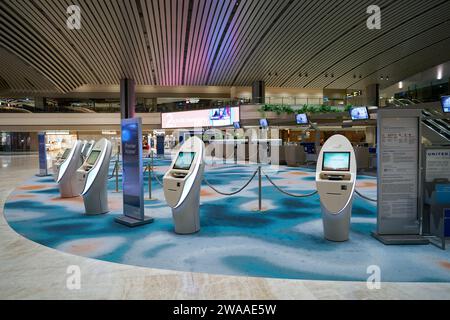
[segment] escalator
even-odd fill
[[[423,127],[423,136],[427,139],[434,145],[450,145],[450,124],[448,119],[438,118],[434,117],[442,117],[442,114],[434,110],[422,109],[423,121],[422,119]]]
[[[422,113],[423,118],[422,123],[422,134],[424,138],[428,140],[431,144],[436,145],[450,145],[450,119],[445,118],[441,111],[438,111],[438,108],[428,108],[425,104]],[[413,105],[416,107],[423,103],[419,100],[413,99],[391,99],[387,105],[396,108],[406,108]]]

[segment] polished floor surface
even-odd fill
[[[341,244],[324,240],[319,200],[318,195],[305,198],[290,197],[276,190],[264,175],[262,181],[262,209],[258,212],[258,182],[256,176],[244,191],[232,196],[222,196],[203,184],[201,192],[200,218],[201,222],[201,231],[191,235],[178,235],[174,233],[170,207],[166,205],[161,185],[153,180],[152,191],[156,200],[145,202],[146,214],[155,218],[155,223],[131,229],[114,222],[114,218],[122,213],[122,194],[114,192],[115,178],[109,180],[109,203],[112,211],[105,215],[85,216],[82,198],[61,199],[57,186],[52,177],[40,178],[34,176],[14,191],[5,205],[5,217],[12,228],[21,235],[41,244],[69,253],[113,262],[164,269],[247,276],[315,280],[342,280],[364,281],[367,277],[367,267],[376,266],[382,270],[382,281],[431,282],[450,282],[450,254],[433,246],[384,246],[369,235],[376,227],[376,211],[375,204],[354,196],[350,240]],[[210,183],[226,192],[238,189],[248,181],[257,169],[255,165],[217,164],[206,167],[205,175]],[[307,194],[315,190],[315,171],[308,169],[281,167],[276,168],[266,167],[262,170],[281,188],[292,193]],[[358,176],[357,189],[372,198],[376,198],[376,177]],[[170,164],[170,160],[158,160],[154,162],[157,176],[161,177]],[[148,193],[148,179],[144,185]]]
[[[409,283],[382,283],[381,290],[368,290],[364,282],[312,281],[283,280],[262,278],[219,276],[200,273],[167,271],[158,269],[141,268],[104,262],[67,254],[38,245],[15,234],[2,218],[0,238],[0,269],[2,276],[0,283],[0,297],[5,298],[173,298],[215,299],[226,298],[244,299],[249,298],[355,298],[359,299],[372,298],[450,298],[449,284]],[[1,199],[4,200],[8,194],[34,172],[36,158],[21,158],[1,157]],[[65,287],[66,269],[69,264],[79,265],[83,272],[83,288],[78,291],[70,291]]]

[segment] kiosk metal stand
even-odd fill
[[[168,205],[172,208],[175,230],[177,234],[191,234],[200,231],[200,218],[199,213],[201,184],[203,179],[205,146],[202,140],[194,136],[186,141],[179,150],[170,168],[165,175],[163,180],[164,194]]]
[[[317,188],[320,198],[324,231],[324,236],[327,240],[340,242],[349,240],[350,222],[357,173],[356,160],[353,148],[349,140],[345,137],[341,135],[334,135],[326,141],[320,152],[317,163],[316,176],[316,180]]]
[[[105,139],[100,139],[92,148],[82,166],[78,169],[77,174],[79,183],[84,186],[82,193],[86,215],[95,215],[107,213],[109,211],[107,189],[109,167],[112,150],[111,142]]]
[[[143,175],[142,140],[142,118],[122,119],[122,146],[123,172],[122,176],[123,182],[123,206],[124,214],[116,218],[115,221],[129,227],[134,227],[154,222],[153,218],[145,216],[144,201]]]

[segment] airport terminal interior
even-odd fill
[[[450,4],[448,0],[371,1],[173,0],[81,0],[74,2],[59,0],[3,0],[0,9],[0,299],[450,299]]]

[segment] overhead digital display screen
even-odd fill
[[[240,121],[240,107],[233,107],[227,106],[225,107],[211,109],[187,111],[178,112],[162,113],[161,118],[162,128],[165,129],[190,128],[213,127],[232,126],[236,122]]]
[[[227,126],[232,124],[231,117],[231,107],[225,107],[221,108],[213,109],[210,112],[210,120],[213,127],[220,126]]]
[[[297,114],[296,117],[296,123],[300,125],[304,125],[309,123],[308,118],[306,114]]]
[[[100,150],[93,150],[89,155],[89,156],[86,162],[90,165],[94,165],[101,152]]]
[[[356,121],[359,120],[367,120],[369,119],[369,115],[367,107],[355,107],[350,110],[350,113],[351,119]]]
[[[195,156],[195,152],[180,152],[176,160],[175,164],[173,168],[175,169],[182,170],[189,170],[191,166]]]
[[[450,96],[442,96],[441,99],[442,108],[444,113],[450,113]]]
[[[345,172],[350,171],[350,152],[324,152],[323,155],[323,161],[322,170],[325,171],[341,171]]]
[[[268,128],[269,126],[268,120],[266,119],[260,119],[260,127],[264,128]]]

